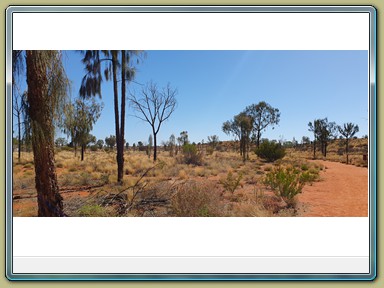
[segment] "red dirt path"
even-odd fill
[[[315,162],[322,164],[326,167],[325,172],[320,173],[321,181],[305,186],[302,192],[298,197],[299,205],[303,207],[300,212],[299,216],[312,216],[359,217],[364,217],[368,216],[368,169],[340,163],[316,160]]]

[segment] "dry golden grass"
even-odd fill
[[[168,152],[159,152],[157,164],[143,152],[131,151],[125,153],[124,172],[122,185],[116,185],[117,176],[116,151],[86,151],[84,161],[80,161],[80,150],[75,157],[74,151],[58,151],[55,156],[59,185],[62,188],[68,187],[99,186],[90,196],[93,200],[86,198],[83,202],[76,198],[65,198],[64,203],[70,216],[82,215],[87,216],[97,215],[106,216],[162,216],[183,215],[179,210],[176,214],[170,197],[175,191],[172,183],[180,184],[186,182],[190,183],[180,194],[180,202],[176,205],[184,205],[190,214],[205,216],[230,216],[253,217],[280,216],[294,216],[294,211],[282,207],[272,192],[267,190],[262,181],[267,173],[277,166],[293,166],[311,175],[318,175],[320,171],[325,170],[324,166],[307,160],[312,159],[312,152],[310,147],[306,151],[287,149],[286,157],[274,163],[266,163],[260,160],[253,152],[249,152],[249,160],[244,163],[238,153],[226,151],[216,151],[211,154],[202,153],[203,157],[203,165],[198,166],[184,163],[178,159],[180,154],[172,158]],[[33,154],[23,152],[20,164],[17,160],[17,153],[13,154],[13,188],[18,194],[34,192],[34,177]],[[148,198],[153,191],[167,199],[167,206],[154,206],[147,210],[140,205],[131,209],[124,214],[119,210],[109,207],[106,211],[102,206],[101,199],[107,195],[117,194],[124,189],[127,201],[142,201]],[[351,142],[350,162],[355,165],[362,166],[367,164],[361,159],[367,144],[366,139],[359,139]],[[241,180],[233,192],[229,192],[219,183],[227,177],[229,172],[235,175],[242,175]],[[345,155],[340,155],[341,144],[336,142],[329,145],[327,160],[345,162]],[[18,208],[17,212],[24,216],[34,214],[35,210],[27,205],[25,211]],[[135,187],[138,183],[144,187],[138,196],[134,196],[134,191],[129,187]],[[192,211],[187,203],[192,199],[199,211]],[[215,212],[212,205],[219,207],[220,213]],[[205,204],[196,200],[202,197],[205,199]],[[213,190],[215,195],[206,194]],[[319,159],[321,153],[317,152]],[[73,204],[73,208],[68,207]]]

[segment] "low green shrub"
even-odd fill
[[[255,152],[258,157],[267,161],[268,162],[273,162],[279,159],[282,159],[285,155],[285,150],[279,143],[271,142],[267,140],[265,140],[260,144],[259,148],[256,148]]]
[[[297,194],[301,193],[303,188],[305,184],[303,181],[303,173],[298,169],[294,167],[290,166],[285,167],[279,166],[273,169],[268,173],[265,176],[263,183],[268,186],[274,191],[275,195],[280,197],[287,203],[288,207],[292,207],[296,204],[294,199]]]

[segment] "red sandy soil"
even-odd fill
[[[313,183],[312,186],[308,185],[303,188],[302,194],[298,195],[298,200],[301,207],[299,216],[314,217],[318,216],[351,217],[364,217],[368,216],[368,169],[351,165],[341,164],[343,163],[316,160],[319,164],[323,164],[326,168],[320,175],[321,181]]]

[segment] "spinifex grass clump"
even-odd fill
[[[285,150],[279,143],[271,142],[268,140],[264,140],[260,145],[255,151],[256,155],[261,158],[264,159],[269,162],[273,162],[279,159],[282,159],[285,155]]]
[[[302,174],[300,170],[294,167],[290,166],[285,167],[280,166],[273,168],[270,172],[266,174],[263,182],[268,186],[274,191],[276,195],[280,197],[287,203],[288,207],[293,207],[295,202],[294,198],[297,194],[301,193],[305,183],[302,178]]]
[[[221,216],[222,210],[219,194],[215,187],[211,183],[207,182],[187,181],[181,184],[180,184],[175,187],[175,192],[171,199],[171,204],[173,213],[175,216],[188,217],[210,217]]]

